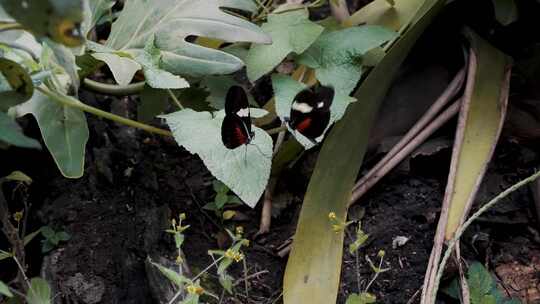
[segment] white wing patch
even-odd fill
[[[243,108],[239,110],[236,113],[237,116],[242,117],[249,117],[250,113],[249,108]]]
[[[317,108],[323,108],[324,104],[324,102],[321,102],[317,103]]]
[[[305,114],[306,113],[310,113],[313,109],[313,107],[312,107],[306,103],[299,103],[295,101],[294,101],[292,105],[292,109],[300,112]]]

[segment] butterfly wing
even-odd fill
[[[222,141],[225,147],[229,149],[234,149],[242,145],[249,143],[251,139],[251,135],[248,130],[242,119],[235,115],[226,115],[222,123],[221,128],[221,133]]]
[[[312,140],[322,135],[324,131],[327,127],[330,121],[330,107],[334,96],[334,92],[333,88],[321,86],[314,91],[307,89],[299,93],[295,98],[291,107],[289,126],[303,135]]]
[[[227,116],[231,115],[236,116],[242,120],[247,128],[247,132],[251,134],[251,122],[249,106],[248,99],[245,91],[242,87],[238,86],[232,86],[228,91],[226,96],[225,105],[225,111]]]

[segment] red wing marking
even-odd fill
[[[312,122],[312,118],[309,117],[305,119],[296,126],[296,130],[300,132],[301,133],[305,131],[305,130],[309,128]]]
[[[236,126],[234,129],[234,134],[238,142],[238,143],[243,144],[247,143],[248,139],[246,135],[244,134],[242,129],[240,126]]]

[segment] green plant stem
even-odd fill
[[[53,100],[63,105],[75,108],[95,115],[101,117],[114,121],[121,124],[140,129],[153,133],[165,136],[172,136],[172,133],[170,131],[158,128],[135,121],[101,110],[85,104],[74,98],[56,93],[46,88],[42,87],[37,87],[38,92],[39,91]]]
[[[89,89],[98,93],[110,95],[119,96],[132,95],[140,93],[144,88],[146,83],[144,81],[123,86],[121,85],[117,85],[101,83],[87,78],[86,77],[83,81],[84,86]]]
[[[181,103],[178,99],[174,94],[171,89],[167,89],[167,91],[171,98],[178,107],[182,110],[184,109],[184,108]]]
[[[267,135],[272,135],[277,134],[283,131],[286,131],[287,129],[286,125],[284,125],[282,126],[267,130],[265,131],[269,134]]]
[[[522,187],[534,181],[540,177],[540,170],[529,177],[515,184],[498,195],[489,202],[483,206],[477,211],[462,225],[458,228],[454,236],[450,241],[443,257],[440,264],[437,274],[434,287],[433,295],[430,303],[435,303],[437,293],[444,269],[447,262],[457,243],[465,231],[472,223],[475,220],[485,212],[512,193]]]
[[[17,23],[8,23],[4,24],[1,24],[0,27],[0,32],[12,30],[22,30],[23,28],[23,26],[21,24]]]

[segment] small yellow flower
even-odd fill
[[[183,263],[183,259],[182,259],[181,255],[178,255],[175,262],[176,262],[177,265],[181,265]]]
[[[377,254],[379,258],[383,258],[385,255],[385,251],[383,250],[379,250],[378,254]]]
[[[20,222],[22,220],[23,216],[23,211],[18,211],[20,212],[15,212],[13,216],[14,220],[18,222]]]
[[[237,262],[239,262],[243,260],[244,259],[244,255],[241,253],[236,253],[234,256],[234,260]]]
[[[202,287],[194,285],[188,285],[186,289],[189,294],[193,294],[202,295],[204,293],[204,289]]]
[[[334,224],[333,226],[332,224],[332,229],[334,232],[338,232],[342,230],[342,226],[340,225]]]
[[[242,235],[244,232],[244,228],[241,226],[237,226],[236,229],[236,234]]]
[[[248,247],[249,247],[250,243],[251,242],[247,239],[243,239],[245,240],[242,240],[242,245]]]
[[[179,217],[181,220],[185,220],[186,218],[186,214],[185,213],[181,213]]]
[[[335,212],[331,212],[328,214],[328,218],[331,220],[335,220],[337,218]]]
[[[236,253],[231,249],[229,249],[225,252],[224,256],[225,254],[225,258],[226,257],[230,259],[234,259]]]

